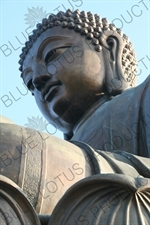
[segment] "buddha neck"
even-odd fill
[[[113,98],[112,96],[104,95],[99,99],[91,106],[89,108],[85,113],[76,124],[74,127],[73,131],[73,135],[74,135],[82,124],[86,122],[86,121],[96,110],[98,108],[106,102],[111,100]]]

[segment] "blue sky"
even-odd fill
[[[5,1],[1,0],[0,3],[0,78],[1,82],[0,93],[0,114],[6,116],[17,124],[23,126],[27,123],[29,123],[28,118],[41,118],[42,116],[37,107],[34,99],[24,86],[20,77],[20,73],[18,69],[19,65],[18,66],[19,55],[28,35],[34,28],[34,22],[31,28],[25,19],[28,17],[24,14],[30,14],[28,9],[41,8],[46,14],[50,13],[54,13],[58,10],[64,11],[62,10],[69,8],[75,9],[79,8],[80,10],[91,11],[99,14],[103,17],[107,17],[111,21],[115,23],[117,27],[122,27],[124,33],[128,35],[136,51],[137,59],[140,60],[139,65],[139,71],[141,71],[138,81],[138,85],[149,75],[150,61],[150,0],[136,1],[97,1],[80,0],[46,1]],[[62,134],[54,128],[49,125],[47,128],[47,132],[62,138]],[[45,121],[44,117],[42,121]]]

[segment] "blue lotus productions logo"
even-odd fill
[[[41,22],[44,17],[45,19],[46,15],[46,11],[43,10],[43,7],[40,8],[38,5],[38,7],[34,8],[36,7],[28,8],[28,14],[25,14],[25,16],[26,24],[30,25],[31,28],[35,26],[35,24]]]
[[[28,122],[30,123],[26,123],[25,126],[32,129],[40,131],[44,131],[46,127],[47,123],[46,119],[45,122],[41,116],[41,118],[38,116],[36,117],[29,118],[28,116]]]

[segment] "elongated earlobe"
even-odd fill
[[[124,44],[120,36],[112,31],[105,31],[100,38],[100,42],[105,49],[104,50],[104,57],[106,70],[105,85],[107,91],[109,95],[113,95],[114,96],[121,93],[126,89],[129,88],[129,84],[125,78],[122,65],[122,56],[123,52]]]

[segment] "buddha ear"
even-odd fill
[[[125,78],[122,67],[122,54],[124,45],[123,41],[121,37],[117,32],[113,31],[107,31],[103,32],[99,40],[101,45],[103,46],[103,50],[104,62],[106,70],[105,75],[105,86],[107,91],[109,95],[114,95],[112,96],[122,93],[125,89],[129,88],[129,84],[125,79]]]

